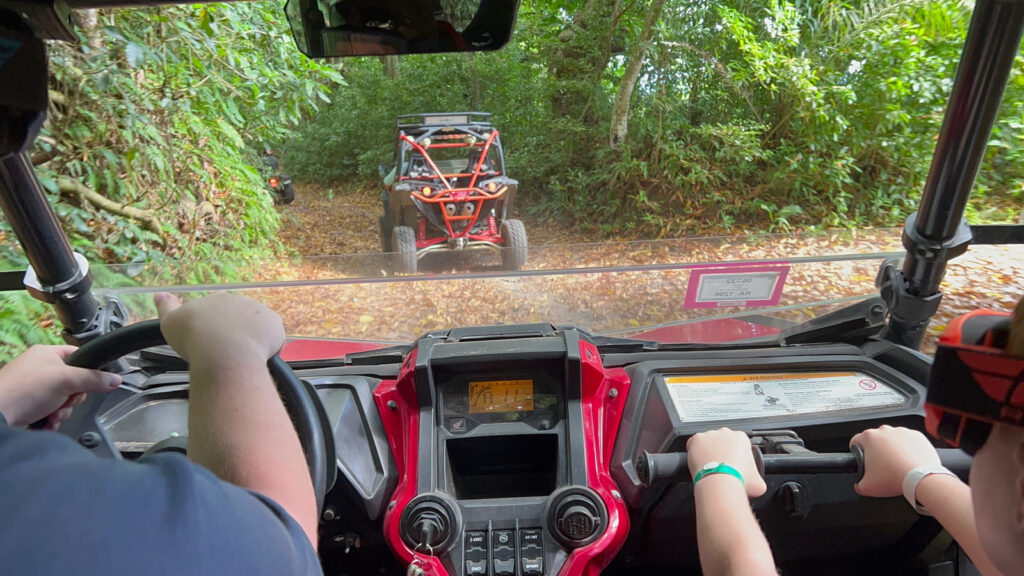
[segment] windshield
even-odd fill
[[[879,294],[874,280],[884,260],[903,257],[899,228],[918,204],[969,17],[969,5],[958,3],[902,3],[879,13],[857,3],[827,9],[791,2],[698,3],[659,0],[649,3],[570,3],[523,7],[510,43],[499,51],[312,61],[297,50],[278,2],[83,11],[78,14],[80,44],[51,44],[50,109],[30,157],[74,248],[90,260],[100,298],[120,298],[135,320],[154,316],[151,293],[167,290],[191,296],[224,289],[253,295],[279,312],[294,337],[354,339],[374,343],[408,342],[427,332],[468,325],[537,322],[579,326],[593,334],[674,343],[716,343],[772,337],[800,323]],[[1014,222],[1020,213],[1024,175],[1024,65],[1015,68],[968,213],[970,223]],[[946,294],[926,349],[952,316],[980,306],[1008,310],[1021,295],[1024,255],[1018,248],[976,247],[951,264],[943,288]],[[21,292],[1,297],[5,359],[31,342],[58,341],[60,328],[47,308]],[[19,271],[26,261],[5,221],[0,226],[0,267]]]

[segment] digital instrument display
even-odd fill
[[[500,380],[469,382],[469,414],[493,413],[534,410],[534,383],[532,379],[522,379],[520,380]]]

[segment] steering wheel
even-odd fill
[[[305,455],[317,501],[318,511],[322,508],[325,495],[333,485],[337,474],[333,436],[325,411],[312,386],[298,378],[285,362],[276,355],[268,361],[268,369],[295,428]],[[150,320],[120,328],[102,335],[80,347],[65,360],[68,365],[97,370],[130,353],[156,346],[167,345],[157,320]],[[105,394],[90,394],[83,404],[76,408],[59,429],[98,455],[116,459],[121,459],[120,452],[111,444],[98,420],[99,411],[107,398]]]

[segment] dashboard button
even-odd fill
[[[522,557],[521,562],[522,572],[523,576],[541,576],[543,572],[543,557]]]
[[[466,561],[466,575],[487,575],[487,560],[482,560],[480,561]]]
[[[486,550],[487,546],[486,539],[486,532],[480,531],[472,531],[467,533],[466,531],[465,540],[466,551],[477,550]]]
[[[520,544],[522,548],[533,547],[542,547],[542,533],[541,529],[522,529],[519,531],[520,539]]]
[[[509,530],[498,530],[492,532],[492,540],[491,542],[493,550],[498,550],[504,548],[515,550],[515,544],[513,531]]]
[[[511,558],[506,560],[495,559],[493,562],[493,572],[494,576],[511,576],[515,574],[515,558]]]

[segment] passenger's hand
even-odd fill
[[[704,432],[692,436],[687,443],[688,466],[693,477],[709,462],[719,462],[731,466],[740,472],[743,477],[748,497],[753,498],[763,495],[766,491],[766,483],[758,471],[753,457],[751,443],[746,434],[726,428],[721,428],[717,430]]]
[[[895,497],[903,494],[902,484],[907,473],[919,466],[928,465],[941,466],[941,461],[936,451],[928,439],[920,432],[906,428],[884,425],[879,428],[867,430],[856,435],[851,440],[850,445],[860,445],[864,452],[864,476],[854,487],[859,495],[873,497]]]
[[[269,308],[247,297],[220,293],[182,304],[177,297],[165,292],[155,296],[161,324],[161,330],[169,345],[191,364],[227,364],[255,359],[264,362],[282,349],[285,339],[285,334],[281,318]]]
[[[44,429],[54,430],[70,416],[73,407],[84,402],[87,393],[103,393],[117,388],[121,382],[121,376],[96,370],[72,367],[65,364],[66,358],[77,349],[73,346],[46,346],[38,345],[32,347],[0,369],[0,411],[11,426],[25,427],[34,422],[45,419]]]

